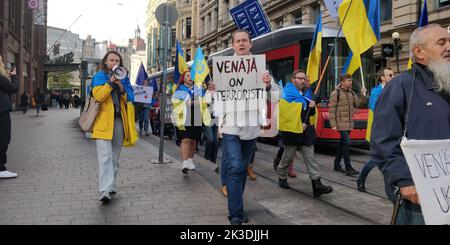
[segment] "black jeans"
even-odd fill
[[[350,141],[350,131],[340,131],[341,139],[340,137],[340,142],[338,150],[335,161],[334,162],[335,166],[339,166],[342,159],[343,158],[344,158],[344,162],[346,169],[350,167],[351,167],[350,160],[350,147],[349,149]]]
[[[7,157],[6,153],[8,149],[8,146],[10,142],[11,138],[11,123],[10,114],[8,113],[2,113],[4,114],[0,114],[0,171],[6,171],[6,167],[5,166],[7,162]]]

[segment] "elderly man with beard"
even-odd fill
[[[416,29],[411,36],[410,47],[414,63],[412,69],[399,75],[386,86],[381,95],[375,111],[371,140],[371,155],[380,162],[379,167],[384,176],[386,193],[393,203],[395,198],[394,190],[399,190],[403,201],[398,214],[397,224],[424,224],[419,198],[410,172],[400,146],[400,141],[404,134],[406,116],[408,121],[406,138],[420,140],[435,140],[450,139],[450,108],[449,104],[450,92],[450,35],[447,30],[436,24],[433,24]],[[410,107],[408,116],[406,107]]]

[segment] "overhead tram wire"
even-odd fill
[[[52,43],[52,45],[47,52],[47,55],[49,55],[51,51],[55,48],[56,44],[63,38],[66,33],[70,31],[70,30],[73,26],[82,16],[80,13],[80,17],[79,15],[75,20],[63,33],[55,42],[53,45]]]

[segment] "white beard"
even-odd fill
[[[436,90],[439,92],[444,91],[448,94],[450,94],[450,62],[443,59],[437,59],[439,60],[434,60],[429,63],[428,67],[432,72],[436,81]]]

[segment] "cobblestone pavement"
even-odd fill
[[[35,117],[32,110],[26,115],[16,112],[12,114],[13,136],[8,155],[8,169],[19,174],[18,179],[0,180],[0,224],[43,224],[52,225],[63,224],[67,225],[96,224],[173,224],[177,225],[196,224],[228,224],[226,200],[210,184],[197,174],[192,174],[187,177],[183,177],[179,168],[179,163],[164,165],[153,165],[148,161],[157,158],[158,151],[154,148],[150,150],[145,149],[145,143],[132,148],[123,148],[118,179],[118,193],[109,205],[103,206],[98,200],[98,164],[96,154],[95,142],[86,139],[77,127],[75,119],[80,111],[74,110],[51,110],[41,113],[41,117]]]

